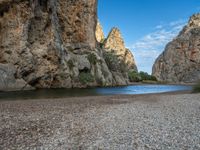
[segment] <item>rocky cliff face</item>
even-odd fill
[[[96,49],[95,29],[97,20],[96,15],[96,0],[45,0],[32,0],[28,1],[24,0],[7,0],[3,1],[0,1],[0,68],[0,90],[6,90],[25,89],[30,87],[43,88],[60,88],[83,87],[87,85],[93,86],[101,84],[110,85],[114,84],[112,80],[112,76],[103,58],[100,50]]]
[[[124,62],[127,66],[129,71],[130,70],[134,70],[137,71],[136,63],[135,62],[134,57],[130,50],[125,47],[124,41],[121,34],[119,29],[117,28],[113,28],[110,32],[107,38],[104,43],[104,47],[107,52],[111,52],[115,54],[119,59],[119,60]]]
[[[97,42],[102,43],[103,42],[105,38],[104,34],[103,29],[99,21],[98,20],[96,28],[96,32],[95,33]]]
[[[128,83],[129,83],[128,74],[129,71],[137,71],[136,63],[135,63],[133,54],[132,54],[130,50],[125,47],[124,41],[118,28],[112,28],[108,36],[105,40],[103,40],[102,46],[104,50],[104,57],[108,66],[112,73],[113,77],[117,83],[118,84],[120,84],[124,85]]]
[[[176,38],[166,46],[165,50],[159,57],[156,61],[153,67],[153,75],[157,77],[159,80],[171,82],[195,82],[200,79],[200,14],[196,14],[191,17],[188,23]]]
[[[93,86],[108,86],[119,85],[109,68],[103,56],[103,50],[97,47],[95,35],[97,20],[96,14],[97,4],[97,0],[16,0],[1,0],[0,3],[0,90],[17,90],[35,88],[67,88]]]

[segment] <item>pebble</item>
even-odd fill
[[[200,94],[172,94],[164,95],[133,96],[90,97],[52,100],[45,100],[11,101],[0,101],[0,150],[15,149],[45,149],[49,150],[64,149],[101,149],[130,150],[134,149],[143,150],[182,150],[186,149],[191,150],[200,150]],[[112,104],[108,102],[112,100]]]

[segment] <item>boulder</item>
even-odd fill
[[[0,64],[0,91],[4,91],[7,90],[5,91],[20,90],[28,90],[33,89],[29,84],[22,79],[16,79],[15,76],[16,72],[16,68],[11,64]]]

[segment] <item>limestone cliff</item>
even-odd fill
[[[96,0],[45,0],[4,0],[0,2],[0,84],[0,90],[8,90],[25,89],[30,87],[43,88],[68,88],[75,87],[96,86],[100,84],[107,85],[113,85],[112,76],[103,58],[100,50],[96,49],[95,31],[97,19],[96,14],[97,4]]]
[[[121,85],[114,76],[112,72],[105,61],[103,50],[98,47],[97,41],[95,36],[95,32],[97,21],[97,0],[16,0],[1,0],[0,3],[0,90],[18,90],[34,88],[67,88],[93,86],[108,86]]]
[[[127,66],[129,70],[133,70],[137,71],[136,63],[135,62],[134,57],[130,50],[125,47],[124,41],[119,29],[117,28],[113,28],[110,32],[104,43],[104,47],[106,51],[111,52],[112,52],[116,55],[118,56],[119,60],[123,61]]]
[[[171,82],[195,82],[200,79],[200,14],[196,14],[191,17],[188,23],[176,38],[166,46],[165,50],[158,58],[155,63],[153,67],[153,75],[157,77],[159,80]]]
[[[104,41],[102,44],[104,46],[102,46],[104,50],[104,57],[108,66],[112,73],[114,78],[118,84],[127,84],[129,81],[128,76],[128,72],[131,71],[137,71],[136,63],[135,62],[134,57],[130,50],[125,47],[124,41],[118,28],[112,28],[108,36]],[[110,61],[111,59],[112,61],[112,62]]]
[[[97,42],[102,43],[103,42],[105,38],[104,34],[103,29],[99,21],[98,20],[95,33],[97,41]]]

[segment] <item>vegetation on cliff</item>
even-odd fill
[[[77,88],[91,86],[109,86],[128,85],[128,71],[124,68],[136,68],[136,67],[132,54],[125,49],[124,45],[118,42],[118,36],[120,36],[120,42],[124,43],[123,40],[119,34],[119,32],[113,32],[112,37],[105,38],[103,32],[101,25],[97,21],[97,0],[77,0],[73,1],[69,0],[61,0],[45,1],[35,0],[30,2],[25,0],[16,2],[11,0],[0,1],[0,6],[7,9],[0,10],[0,59],[0,90],[22,90],[36,88]],[[106,39],[107,40],[106,44],[113,46],[117,59],[112,59],[113,56],[104,58],[104,52],[107,51],[104,44]],[[122,54],[118,55],[120,51],[119,47],[122,47]],[[114,71],[112,67],[118,66]]]
[[[130,71],[128,75],[129,75],[129,79],[131,82],[135,82],[150,81],[157,81],[156,77],[148,74],[148,73],[142,71],[138,73],[139,72],[134,71]]]
[[[200,93],[200,81],[198,81],[198,82],[193,88],[193,92],[196,93]]]
[[[94,78],[90,73],[86,72],[81,72],[79,75],[79,80],[83,85],[84,83],[84,85],[89,83],[94,82]]]

